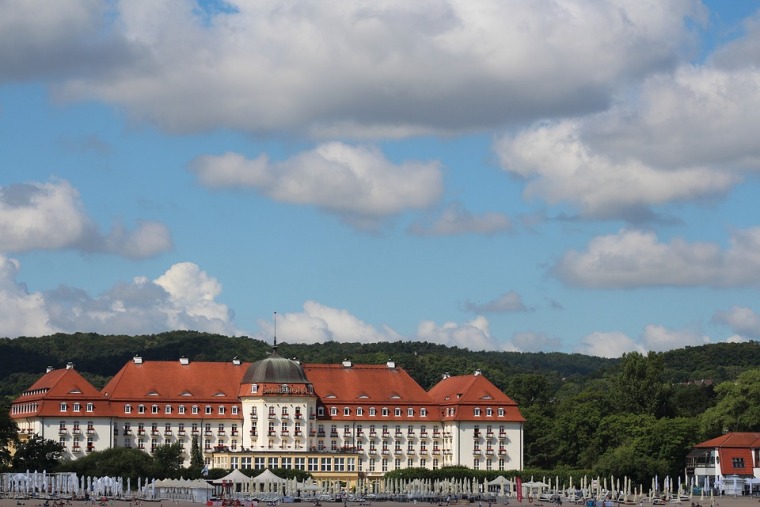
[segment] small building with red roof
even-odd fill
[[[64,369],[50,369],[12,404],[11,415],[24,436],[35,434],[60,441],[65,447],[68,458],[75,459],[88,452],[117,447],[137,448],[152,453],[160,445],[179,442],[188,465],[191,443],[196,439],[207,465],[218,468],[293,468],[307,471],[317,478],[355,482],[358,478],[377,479],[390,470],[417,467],[434,469],[446,466],[461,465],[483,470],[520,470],[523,466],[523,418],[516,404],[481,374],[446,376],[428,392],[392,360],[383,365],[356,365],[347,359],[340,364],[305,364],[280,356],[275,346],[270,356],[255,362],[194,362],[182,357],[179,361],[145,361],[139,356],[125,364],[100,392],[69,365]]]
[[[696,484],[701,486],[708,484],[719,491],[728,491],[728,494],[741,494],[745,487],[751,486],[750,480],[760,477],[760,432],[731,432],[697,444],[687,456],[686,477],[693,477]]]

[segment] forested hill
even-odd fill
[[[153,335],[130,336],[75,333],[32,338],[0,339],[0,395],[12,398],[33,383],[45,370],[46,366],[61,367],[72,361],[78,370],[99,388],[136,354],[147,360],[176,360],[181,356],[197,361],[228,361],[235,357],[245,361],[254,361],[266,357],[272,344],[246,337],[232,337],[188,331],[177,331]],[[614,371],[620,361],[576,354],[555,353],[478,352],[424,342],[387,342],[367,344],[329,342],[321,344],[280,344],[279,351],[284,356],[297,358],[306,363],[338,363],[349,357],[354,363],[381,364],[391,359],[404,368],[427,390],[435,384],[446,371],[453,375],[469,373],[479,368],[493,382],[508,393],[515,377],[541,375],[552,385],[570,379],[581,383]],[[662,378],[669,382],[678,383],[708,379],[716,383],[734,378],[744,370],[760,366],[760,344],[756,342],[725,343],[675,350],[662,354],[664,368]]]

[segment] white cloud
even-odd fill
[[[2,6],[20,26],[35,25],[12,42],[32,38],[40,47],[73,49],[61,52],[59,66],[82,59],[78,53],[103,51],[114,56],[70,77],[60,88],[62,96],[83,100],[100,99],[119,106],[135,116],[175,131],[194,131],[221,127],[263,133],[286,130],[333,136],[405,136],[411,133],[465,131],[555,115],[575,115],[607,106],[617,85],[674,65],[694,42],[685,17],[702,21],[697,1],[627,1],[612,3],[577,0],[498,1],[472,0],[393,2],[227,2],[232,8],[209,14],[192,2],[130,0],[113,4],[115,8],[101,14],[98,26],[93,27],[86,6],[81,16],[64,15],[64,9],[52,9],[53,29],[48,36],[34,19],[43,9],[20,9],[15,1]],[[38,50],[26,65],[41,71],[50,58]],[[10,72],[19,79],[36,73],[14,68]],[[66,40],[63,34],[72,34],[78,45]],[[104,41],[102,32],[116,32]]]
[[[51,3],[44,0],[28,0],[21,2],[10,0],[0,0],[0,11],[4,13],[0,18],[0,82],[40,79],[49,79],[91,74],[104,75],[119,65],[131,61],[130,48],[117,32],[107,30],[110,14],[107,3],[97,0],[73,0]]]
[[[232,312],[223,304],[216,301],[221,291],[220,283],[191,263],[176,264],[154,282],[140,276],[128,283],[120,283],[94,298],[81,289],[63,286],[40,293],[29,293],[24,285],[16,281],[20,266],[18,261],[0,256],[0,336],[10,337],[47,335],[56,332],[95,332],[103,334],[121,334],[134,335],[186,329],[229,335],[244,334],[232,324]]]
[[[16,278],[21,264],[16,260],[8,258],[0,254],[0,336],[12,338],[20,336],[38,336],[56,332],[58,329],[50,323],[45,308],[45,301],[40,293],[29,293],[25,285],[17,282]]]
[[[527,352],[532,352],[558,350],[562,341],[555,337],[552,337],[544,333],[530,331],[514,333],[511,339],[511,344],[516,351]]]
[[[663,351],[681,348],[688,346],[696,346],[706,344],[710,342],[709,337],[703,335],[696,330],[688,329],[672,330],[660,325],[655,325],[651,324],[646,326],[642,336],[642,344],[646,350],[657,351]]]
[[[131,283],[120,283],[96,297],[92,297],[79,289],[63,287],[45,293],[46,305],[52,322],[65,332],[86,331],[108,334],[136,334],[155,333],[174,330],[193,330],[230,335],[244,334],[232,324],[232,312],[223,304],[215,301],[221,292],[221,284],[193,263],[184,262],[173,265],[162,275],[152,282],[144,277],[136,277]]]
[[[447,322],[439,326],[434,321],[426,320],[419,324],[417,332],[417,340],[441,344],[447,346],[464,348],[475,351],[486,350],[495,350],[499,348],[490,333],[488,320],[482,316],[478,316],[468,323],[460,324],[453,322]]]
[[[738,181],[738,176],[705,167],[691,167],[668,170],[659,169],[634,158],[620,158],[606,152],[596,152],[585,142],[581,125],[576,121],[564,121],[556,123],[541,125],[514,136],[502,136],[495,144],[494,148],[505,170],[527,180],[525,195],[530,198],[539,198],[552,205],[567,204],[579,210],[583,217],[608,219],[621,218],[637,221],[650,215],[650,207],[677,201],[687,201],[723,193]]]
[[[638,352],[643,354],[647,352],[645,348],[623,333],[619,332],[594,332],[581,339],[580,343],[575,352],[586,355],[609,358],[614,358],[619,357],[628,352]]]
[[[526,312],[531,310],[524,303],[520,294],[513,290],[499,296],[495,299],[482,304],[467,301],[464,307],[469,311],[477,313],[498,313],[521,312]]]
[[[369,343],[387,341],[399,341],[403,337],[387,326],[379,329],[362,321],[344,309],[338,309],[326,306],[314,301],[306,301],[303,306],[304,312],[276,314],[278,341],[290,343],[321,343],[331,341]],[[270,321],[258,320],[260,331],[256,336],[260,339],[271,342],[274,332],[273,325]]]
[[[482,234],[489,235],[511,230],[511,222],[508,217],[500,213],[491,212],[480,215],[474,215],[466,209],[459,202],[446,207],[440,215],[431,223],[418,222],[409,228],[409,232],[423,236],[449,236],[467,234]]]
[[[270,162],[265,155],[251,161],[238,154],[230,153],[219,156],[206,156],[196,159],[191,167],[203,184],[213,188],[253,188],[273,199],[284,202],[315,206],[325,211],[336,214],[357,227],[374,227],[380,219],[412,209],[429,207],[438,200],[443,190],[441,171],[438,162],[406,162],[394,165],[378,149],[371,147],[356,147],[336,142],[324,144],[280,162]]]
[[[22,252],[40,249],[53,250],[70,248],[88,252],[108,253],[137,259],[146,258],[171,249],[173,244],[168,230],[164,224],[147,221],[139,223],[133,232],[118,224],[104,236],[84,211],[78,191],[64,180],[45,183],[31,182],[0,187],[0,252]]]
[[[730,327],[733,332],[745,337],[749,337],[756,338],[760,337],[760,315],[750,308],[742,306],[733,306],[725,311],[719,311],[715,313],[712,320],[715,322],[724,324]]]
[[[583,252],[569,251],[551,268],[552,273],[567,285],[602,288],[627,288],[653,286],[671,286],[750,287],[760,285],[760,227],[733,232],[728,248],[722,250],[720,245],[711,243],[689,243],[677,237],[668,243],[659,242],[654,233],[637,230],[622,230],[616,234],[597,237],[591,240]]]

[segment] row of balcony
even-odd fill
[[[95,434],[96,432],[94,427],[89,427],[83,432],[81,428],[75,427],[70,432],[75,435],[80,435],[84,433],[89,434]],[[65,427],[59,427],[59,435],[67,435],[69,430]]]
[[[291,419],[290,415],[286,413],[282,413],[278,415],[275,413],[267,413],[267,419],[272,420],[277,419],[281,419],[286,420]],[[292,416],[292,419],[296,420],[303,420],[306,418],[302,414],[298,413]],[[258,420],[258,414],[254,413],[251,413],[250,416],[252,420]],[[314,420],[315,416],[313,414],[308,418]]]

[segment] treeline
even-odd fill
[[[424,342],[371,343],[327,343],[310,345],[281,343],[278,352],[287,357],[295,357],[306,363],[338,363],[347,357],[356,363],[381,364],[392,359],[428,390],[447,372],[453,375],[471,373],[477,369],[518,403],[527,420],[524,429],[526,467],[570,473],[574,470],[592,470],[601,475],[627,476],[646,483],[653,475],[682,475],[686,455],[694,444],[727,431],[760,431],[760,345],[756,342],[715,344],[644,355],[632,353],[617,359],[558,353],[476,352]],[[265,357],[272,345],[256,339],[181,331],[145,336],[106,336],[82,333],[0,340],[0,392],[6,403],[37,380],[47,366],[62,367],[68,362],[75,363],[77,370],[99,388],[136,354],[147,360],[177,360],[181,355],[193,361],[228,361],[235,357],[249,363]]]

